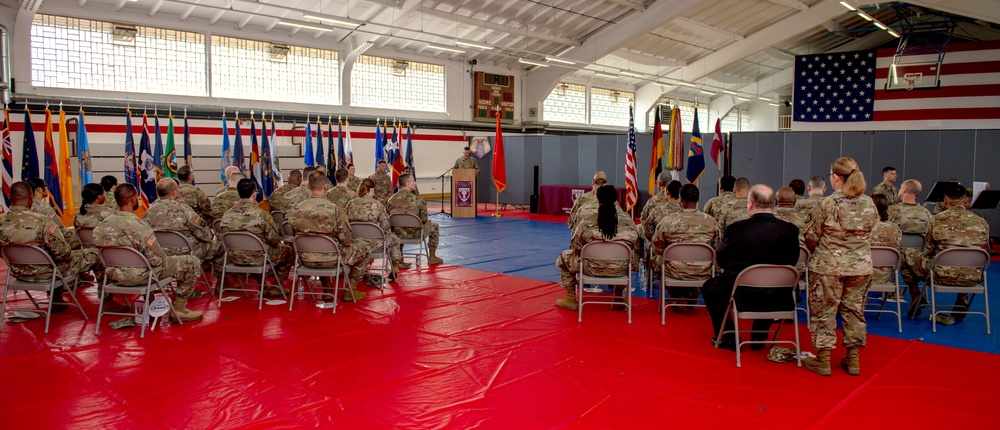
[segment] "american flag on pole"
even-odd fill
[[[636,174],[636,145],[633,108],[630,104],[629,109],[630,118],[629,122],[628,141],[626,155],[625,179],[626,185],[626,211],[631,211],[638,200],[638,185]]]

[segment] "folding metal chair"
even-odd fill
[[[418,250],[416,254],[412,253],[408,254],[404,252],[404,257],[407,255],[415,256],[416,260],[416,269],[419,270],[421,266],[421,259],[424,254],[429,255],[429,250],[427,240],[427,233],[424,228],[423,224],[418,216],[411,214],[391,214],[389,217],[390,228],[419,228],[421,233],[419,238],[406,238],[399,235],[400,243],[404,245],[418,245]]]
[[[925,241],[925,237],[923,234],[911,233],[903,233],[901,241],[900,248],[914,248],[923,249]]]
[[[223,233],[222,229],[221,228],[221,219],[217,219],[213,221],[212,225],[212,229],[214,233],[215,233],[217,238],[220,238]]]
[[[955,310],[952,304],[950,313],[973,314],[986,316],[986,333],[991,335],[987,281],[987,267],[990,261],[990,254],[982,248],[968,247],[946,249],[935,256],[928,272],[930,296],[932,331],[936,333],[936,315],[945,313],[947,311],[937,310],[936,293],[950,293],[969,294],[969,301],[970,305],[976,294],[983,294],[985,312],[959,311]],[[981,273],[981,280],[977,285],[969,287],[939,284],[935,279],[934,269],[939,266],[945,266],[959,268],[979,269]]]
[[[121,246],[99,248],[101,259],[106,269],[101,288],[102,293],[123,295],[129,306],[134,308],[127,298],[132,295],[143,295],[146,305],[140,318],[143,323],[139,337],[143,338],[149,316],[151,300],[151,294],[155,292],[166,298],[171,312],[179,324],[183,324],[176,312],[166,290],[174,280],[174,277],[158,278],[145,256],[134,248]],[[146,285],[134,286],[123,286],[109,282],[107,274],[113,268],[127,269],[132,268],[144,268],[148,273]],[[105,300],[100,302],[95,334],[99,334],[101,323],[101,319],[104,314],[115,315],[136,316],[135,313],[103,312]]]
[[[262,310],[263,298],[265,289],[268,285],[266,281],[268,269],[278,282],[276,286],[286,300],[289,299],[280,285],[280,281],[273,264],[270,260],[264,243],[254,234],[247,232],[228,232],[222,234],[222,242],[225,249],[224,264],[222,272],[222,279],[220,283],[219,300],[218,306],[221,307],[224,291],[229,291],[258,292],[258,310]],[[263,256],[263,263],[258,266],[243,266],[229,263],[229,255],[230,251],[259,251]],[[225,288],[225,281],[227,272],[231,273],[244,274],[244,279],[237,278],[240,284],[240,288]],[[245,281],[252,274],[261,276],[260,285],[258,289],[247,288]]]
[[[292,296],[289,302],[289,311],[292,311],[295,297],[299,294],[316,296],[325,294],[321,289],[318,293],[306,282],[309,291],[298,292],[296,286],[300,277],[332,277],[334,304],[332,312],[336,313],[338,297],[337,291],[339,287],[341,271],[347,276],[348,268],[343,261],[342,254],[336,240],[329,236],[313,234],[301,234],[294,237],[293,244],[296,256],[296,261],[293,271],[293,287]],[[310,268],[302,265],[302,253],[334,253],[338,255],[337,266],[333,268]],[[347,287],[346,291],[351,291],[352,298],[354,297],[353,290]]]
[[[281,225],[285,222],[285,217],[283,212],[281,211],[271,211],[270,214],[275,222],[276,224]]]
[[[382,291],[387,284],[386,279],[392,270],[391,266],[392,262],[389,255],[385,233],[377,224],[366,222],[351,222],[352,236],[356,239],[367,239],[377,243],[371,250],[372,258],[379,259],[381,268],[377,271],[382,281],[378,288]],[[365,268],[370,272],[371,268]]]
[[[666,303],[666,287],[681,288],[701,288],[706,280],[715,276],[715,251],[710,245],[697,243],[676,243],[670,245],[665,249],[660,263],[661,269],[660,275],[661,283],[659,303],[661,315],[661,324],[665,326],[665,319],[666,309],[672,306],[688,306],[705,307],[704,303],[698,304],[700,299],[676,298],[671,298],[672,301],[679,301],[683,303]],[[710,267],[710,276],[701,279],[689,280],[684,280],[666,277],[666,263],[669,261],[692,263],[708,263]]]
[[[803,311],[806,317],[806,322],[811,321],[811,312],[809,308],[809,285],[808,262],[811,256],[811,253],[805,245],[799,245],[799,256],[796,267],[801,264],[804,268],[797,284],[798,291],[796,293],[796,311]],[[799,299],[799,293],[805,291],[805,297],[800,303]]]
[[[93,234],[94,227],[81,227],[75,229],[78,237],[81,243],[84,248],[92,248],[97,247],[94,245]]]
[[[50,255],[39,246],[10,244],[0,248],[3,260],[7,263],[7,273],[2,302],[0,302],[0,328],[2,328],[8,295],[12,291],[25,291],[36,310],[44,312],[46,317],[44,333],[48,333],[52,311],[51,306],[51,301],[57,287],[61,286],[65,287],[73,303],[81,313],[85,320],[90,320],[76,299],[76,292],[77,278],[75,274],[64,276]],[[13,278],[11,267],[15,265],[49,266],[53,274],[48,281],[26,281]],[[49,305],[43,310],[31,295],[31,291],[47,292],[50,298]]]
[[[716,339],[716,347],[721,344],[724,334],[733,333],[736,341],[736,366],[741,368],[741,346],[745,344],[794,344],[799,367],[801,367],[801,355],[797,315],[797,309],[766,311],[740,311],[735,299],[737,290],[741,288],[771,288],[788,287],[793,301],[797,295],[796,287],[799,277],[798,271],[792,266],[758,264],[749,267],[740,272],[737,276],[722,325]],[[754,333],[753,330],[740,331],[739,326],[739,319],[776,319],[780,321],[778,327],[775,331],[766,331],[769,335],[773,333],[773,340],[753,341],[740,341],[739,333]],[[795,341],[778,341],[778,335],[785,319],[792,319],[795,336]],[[731,312],[735,329],[731,331],[725,330],[725,324],[729,317]]]
[[[584,298],[607,298],[602,295],[585,296],[584,286],[592,284],[597,285],[624,285],[623,293],[628,316],[628,323],[632,324],[631,265],[632,249],[626,244],[619,241],[595,241],[586,244],[581,250],[577,289],[578,311],[578,322],[582,322],[582,312],[585,304],[620,304],[613,301],[585,301]],[[625,276],[592,276],[585,273],[584,268],[587,261],[598,262],[624,261],[627,268]]]
[[[280,224],[280,232],[282,236],[282,240],[286,242],[292,242],[295,236],[294,230],[288,222],[285,221]]]
[[[175,231],[168,231],[164,230],[154,232],[156,239],[160,244],[168,255],[190,255],[198,257],[194,253],[193,247],[186,237]],[[208,277],[213,267],[212,261],[202,261],[202,268],[203,271],[200,276],[210,294],[214,295],[215,292]],[[167,252],[166,249],[177,249],[182,250],[178,253]],[[206,265],[210,270],[205,271]]]
[[[884,313],[896,314],[898,328],[898,332],[902,333],[901,316],[901,305],[899,300],[895,301],[896,307],[895,311],[883,309],[886,303],[886,293],[894,293],[897,297],[901,297],[899,281],[900,277],[900,266],[902,258],[900,253],[897,249],[890,247],[872,246],[871,249],[873,268],[891,268],[892,272],[888,283],[872,283],[868,291],[878,293],[882,293],[880,301],[880,305],[878,309],[865,309],[864,312],[873,313],[878,313],[878,318]]]

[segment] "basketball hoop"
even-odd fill
[[[907,91],[913,90],[916,84],[920,81],[922,77],[922,73],[907,73],[902,76],[906,84],[905,87]]]

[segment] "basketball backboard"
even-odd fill
[[[935,88],[939,88],[939,81],[941,64],[936,62],[915,63],[907,64],[894,64],[890,66],[889,73],[885,88],[886,91],[906,90]]]

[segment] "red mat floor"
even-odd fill
[[[627,324],[625,314],[596,306],[587,308],[581,325],[574,314],[552,306],[563,290],[550,283],[442,265],[432,270],[404,272],[399,283],[381,292],[367,288],[369,298],[359,304],[341,304],[336,315],[303,301],[290,313],[285,305],[256,309],[256,300],[241,299],[218,306],[207,297],[191,301],[194,308],[207,312],[203,322],[163,326],[139,340],[137,328],[115,331],[106,327],[94,336],[96,306],[93,287],[82,292],[91,320],[87,322],[71,310],[53,317],[51,333],[42,334],[44,321],[4,324],[0,337],[0,413],[3,428],[435,428],[655,428],[696,426],[783,429],[820,428],[998,428],[995,406],[1000,400],[1000,356],[894,339],[871,336],[862,356],[862,377],[851,377],[838,370],[827,379],[790,364],[767,363],[764,351],[746,351],[742,369],[735,368],[734,353],[710,347],[710,324],[704,310],[689,314],[669,313],[662,327],[653,301],[636,299],[633,324]],[[803,345],[810,344],[803,325]]]

